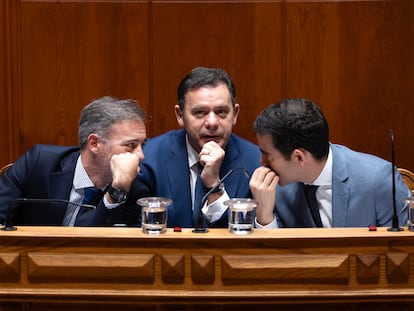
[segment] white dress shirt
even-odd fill
[[[332,152],[331,147],[329,147],[328,158],[323,169],[319,175],[311,185],[318,185],[318,188],[315,195],[319,205],[319,210],[322,223],[323,227],[332,227],[332,167],[333,163]],[[275,216],[272,222],[264,226],[258,223],[256,218],[255,221],[255,226],[258,228],[278,228],[276,217]]]
[[[84,189],[88,187],[95,187],[84,168],[81,159],[81,154],[77,159],[74,176],[72,188],[70,194],[69,201],[77,204],[81,204],[84,196]],[[62,224],[64,226],[74,226],[80,207],[72,204],[68,204]],[[104,196],[103,201],[105,206],[109,209],[117,207],[121,203],[109,203]]]
[[[227,192],[224,189],[224,193],[217,200],[210,204],[206,204],[203,206],[202,211],[207,221],[211,223],[220,219],[223,214],[227,210],[227,206],[225,206],[223,202],[229,199]],[[190,175],[190,182],[191,194],[193,205],[193,211],[194,209],[195,187],[198,171],[198,154],[193,148],[190,144],[186,136],[186,146],[187,150],[189,167]]]

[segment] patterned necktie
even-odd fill
[[[102,190],[99,189],[95,187],[86,187],[88,188],[84,188],[84,197],[82,203],[83,204],[89,204],[94,205],[98,203],[103,193]]]
[[[304,183],[304,191],[307,202],[311,212],[312,217],[317,228],[318,227],[323,227],[319,211],[319,205],[316,198],[316,191],[318,188],[318,186],[312,185],[305,185]]]
[[[97,205],[103,196],[103,191],[95,187],[86,187],[88,188],[84,188],[84,197],[82,203],[82,204]],[[75,224],[75,226],[88,226],[92,224],[94,215],[95,215],[95,210],[82,207],[81,206],[76,217]]]

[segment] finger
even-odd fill
[[[259,181],[264,181],[264,180],[269,172],[271,172],[272,171],[268,168],[263,166],[258,168],[254,171],[252,178],[254,175],[254,179],[258,180]]]
[[[199,158],[200,157],[204,155],[210,155],[211,153],[211,149],[210,149],[204,145],[199,154]]]

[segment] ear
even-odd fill
[[[237,123],[237,119],[240,111],[240,105],[237,103],[235,103],[234,108],[233,124],[233,126]]]
[[[97,153],[98,151],[99,136],[97,134],[93,133],[92,133],[88,136],[87,141],[88,143],[88,147],[93,153]]]
[[[183,127],[184,125],[183,116],[183,112],[180,108],[179,105],[175,105],[174,109],[177,121],[180,127]]]
[[[299,148],[298,149],[294,149],[291,155],[291,161],[295,161],[297,163],[301,166],[302,166],[305,164],[306,160],[306,155],[303,149]]]

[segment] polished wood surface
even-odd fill
[[[256,143],[252,127],[256,115],[268,105],[286,97],[307,97],[319,104],[325,112],[330,124],[332,141],[347,145],[355,149],[391,159],[390,142],[385,130],[392,129],[395,137],[396,165],[414,171],[414,146],[411,138],[414,110],[413,99],[414,64],[412,54],[414,47],[414,29],[411,24],[414,13],[414,0],[384,0],[280,0],[252,1],[218,0],[214,1],[108,0],[69,1],[29,0],[2,0],[0,4],[0,106],[0,132],[2,136],[0,147],[0,166],[15,161],[18,156],[36,143],[72,145],[77,144],[77,122],[80,109],[92,99],[105,95],[137,98],[153,119],[148,124],[148,138],[178,127],[172,110],[176,101],[176,88],[181,78],[192,68],[199,65],[222,67],[232,74],[235,80],[241,112],[234,132]]]
[[[52,305],[64,311],[74,306],[79,310],[89,310],[94,307],[123,309],[137,307],[147,310],[195,310],[200,307],[221,311],[224,304],[228,310],[247,310],[258,304],[266,310],[276,307],[288,310],[328,310],[333,304],[340,310],[369,310],[392,306],[392,310],[408,310],[414,301],[414,233],[409,231],[389,232],[385,227],[371,232],[368,228],[300,229],[285,229],[255,230],[251,235],[237,236],[224,229],[211,229],[208,233],[197,234],[188,229],[174,233],[172,228],[162,235],[149,235],[142,233],[140,228],[76,228],[54,227],[18,227],[18,231],[0,231],[0,305],[13,306],[18,310],[48,310]]]

